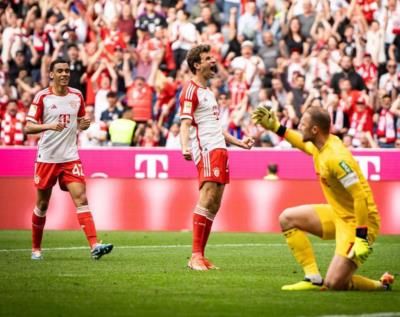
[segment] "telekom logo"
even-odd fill
[[[381,160],[379,156],[354,156],[357,161],[363,173],[366,178],[367,179],[375,181],[379,181],[380,179],[381,164]],[[369,167],[370,163],[372,166],[372,168]]]
[[[138,179],[142,179],[146,178],[153,179],[155,178],[166,179],[168,178],[168,155],[143,154],[139,154],[135,156],[135,177]],[[157,172],[158,168],[156,166],[161,165],[162,171]],[[141,171],[142,169],[142,165],[145,165],[145,172]]]

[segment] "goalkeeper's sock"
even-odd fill
[[[371,291],[378,290],[384,290],[384,288],[381,282],[376,280],[374,280],[358,275],[353,275],[349,286],[349,290]]]
[[[92,214],[89,209],[89,206],[85,205],[77,208],[77,216],[79,223],[85,234],[88,242],[91,248],[92,248],[98,243],[96,230]]]
[[[202,214],[198,213],[199,211],[198,207],[197,206],[193,215],[193,233],[192,250],[192,254],[202,254],[203,250],[203,240],[205,235],[207,218]]]
[[[43,214],[36,206],[32,215],[32,249],[33,251],[37,251],[41,249],[41,245],[43,234],[44,227],[45,225],[46,219],[45,212],[43,217],[42,213]]]
[[[292,228],[283,232],[287,243],[293,254],[296,260],[302,267],[305,273],[305,277],[313,283],[318,284],[322,283],[322,278],[319,271],[311,244],[306,234],[302,231],[296,228]]]

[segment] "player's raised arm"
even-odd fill
[[[312,155],[315,148],[315,146],[308,142],[303,142],[301,134],[293,130],[281,125],[278,120],[275,112],[264,107],[259,107],[253,112],[252,117],[253,121],[257,124],[259,124],[266,129],[274,132],[278,135],[284,138],[295,147],[303,151],[308,154]]]

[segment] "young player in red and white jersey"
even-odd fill
[[[34,182],[37,189],[37,200],[32,217],[32,260],[42,260],[41,245],[43,231],[46,219],[46,214],[53,187],[58,179],[61,189],[69,192],[77,209],[77,217],[91,247],[91,255],[95,260],[112,251],[113,245],[98,243],[96,229],[88,203],[84,176],[81,162],[79,158],[77,146],[77,130],[87,130],[90,125],[90,119],[85,118],[85,106],[82,95],[79,90],[68,87],[70,76],[69,64],[65,60],[57,59],[50,64],[50,76],[52,83],[50,87],[37,93],[29,109],[25,131],[28,134],[42,133],[38,146],[38,150],[35,168]]]
[[[200,196],[193,217],[193,234],[192,255],[187,266],[194,270],[207,270],[216,268],[211,261],[204,257],[204,251],[211,230],[212,224],[220,206],[225,184],[229,183],[228,153],[226,147],[226,142],[249,150],[255,142],[250,138],[239,140],[224,131],[219,120],[219,108],[214,94],[207,86],[207,82],[217,74],[216,59],[210,54],[210,45],[198,45],[189,51],[187,57],[188,66],[194,75],[191,81],[184,86],[180,98],[181,137],[182,153],[186,160],[193,160],[197,166],[198,171]]]

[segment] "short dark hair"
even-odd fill
[[[329,134],[331,126],[331,119],[328,111],[327,110],[320,107],[310,107],[305,111],[310,115],[312,124],[314,124],[319,127],[324,134]]]
[[[196,63],[200,63],[201,61],[201,54],[204,53],[208,53],[212,50],[211,49],[210,45],[201,44],[192,48],[188,53],[187,56],[187,61],[190,71],[194,74],[196,74],[196,69],[194,65]]]
[[[63,63],[65,63],[69,65],[69,62],[66,60],[61,58],[57,58],[57,59],[51,62],[50,67],[50,72],[54,71],[55,65]]]
[[[106,97],[109,98],[116,98],[117,96],[117,94],[115,92],[111,91],[107,93]]]
[[[69,43],[71,44],[68,44],[67,48],[68,50],[72,48],[74,48],[78,50],[79,50],[78,45],[74,43]]]

